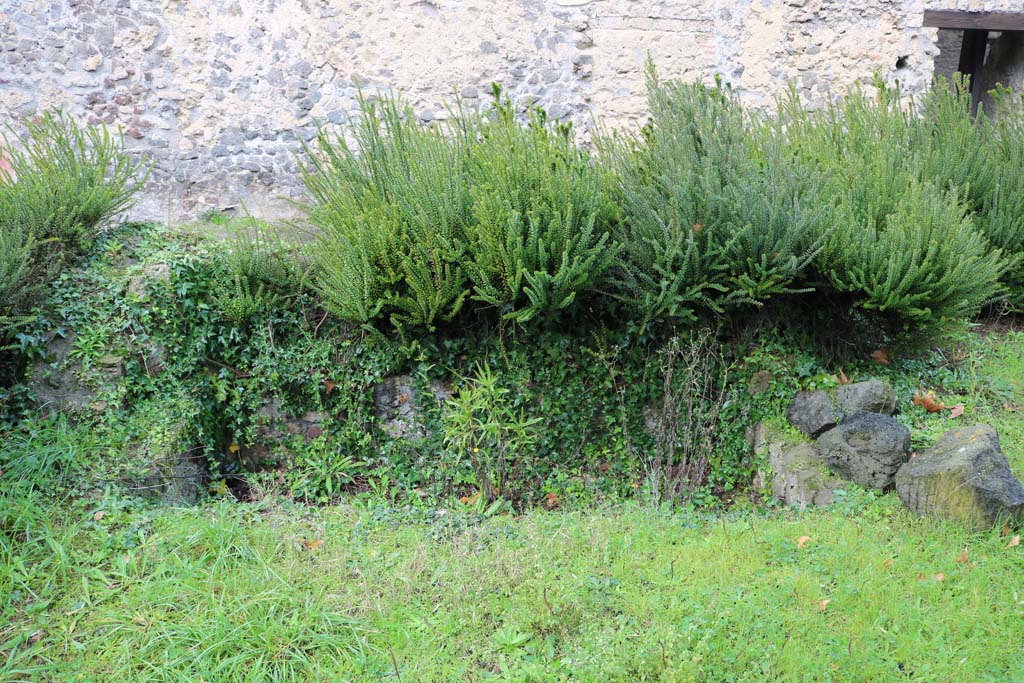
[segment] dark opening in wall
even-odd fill
[[[988,93],[998,84],[1008,86],[1020,92],[1024,83],[1024,12],[949,10],[925,10],[923,26],[938,28],[937,45],[940,53],[935,62],[935,77],[949,77],[958,71],[970,79],[972,105],[975,110],[980,105],[991,111],[992,100]]]

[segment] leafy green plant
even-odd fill
[[[323,434],[308,443],[302,443],[300,438],[294,439],[289,449],[291,460],[285,475],[286,485],[293,496],[299,499],[316,502],[329,502],[337,498],[362,470],[359,463],[328,437]]]
[[[431,326],[454,317],[460,311],[468,295],[464,266],[463,228],[469,215],[470,198],[465,179],[465,146],[458,143],[459,131],[445,124],[427,129],[419,125],[411,109],[392,96],[375,103],[360,99],[362,113],[354,130],[355,147],[350,146],[343,135],[332,136],[321,130],[313,147],[307,147],[302,177],[314,203],[308,208],[311,221],[324,232],[317,243],[316,262],[319,287],[329,308],[343,319],[366,323],[380,317],[390,318],[396,325]]]
[[[354,130],[356,145],[321,131],[314,148],[308,148],[303,177],[313,200],[308,215],[324,233],[316,246],[319,287],[331,311],[344,319],[364,323],[386,318],[397,328],[411,327],[432,330],[469,309],[492,309],[507,319],[524,322],[542,314],[567,310],[581,297],[597,293],[617,251],[607,231],[617,212],[607,196],[605,174],[573,141],[570,127],[551,122],[542,110],[530,109],[525,125],[518,121],[511,101],[503,100],[496,86],[494,107],[485,115],[459,110],[449,120],[425,129],[401,100],[390,96],[373,103],[361,100],[362,114]]]
[[[813,265],[823,289],[846,295],[852,306],[868,312],[885,323],[889,333],[906,339],[929,328],[941,327],[955,320],[969,317],[1004,294],[1000,280],[1008,266],[1000,250],[991,248],[983,233],[976,228],[964,205],[965,191],[950,179],[937,181],[922,176],[922,166],[944,164],[938,157],[929,159],[915,143],[919,138],[916,118],[906,110],[900,92],[880,85],[877,99],[856,90],[822,111],[809,112],[793,97],[782,104],[781,117],[788,123],[787,144],[800,163],[828,180],[819,187],[816,201],[835,205],[835,227]],[[943,112],[956,108],[948,101],[934,100],[929,106],[932,111]]]
[[[229,249],[221,259],[222,270],[218,276],[219,282],[213,294],[214,303],[227,319],[237,324],[241,324],[254,317],[275,307],[286,306],[307,287],[300,255],[296,247],[287,243],[276,230],[266,223],[250,218],[243,226],[233,231]]]
[[[47,284],[57,275],[64,264],[85,252],[113,217],[131,205],[132,197],[148,176],[149,166],[143,162],[133,162],[124,150],[123,141],[103,127],[80,126],[58,109],[24,122],[25,135],[21,138],[10,125],[0,141],[0,149],[8,166],[0,166],[0,363],[5,384],[18,374],[20,358],[11,343],[12,337],[22,332],[33,319],[29,312],[39,300]]]
[[[40,284],[33,275],[34,268],[33,255],[35,248],[35,241],[32,235],[16,225],[0,227],[0,350],[4,350],[4,343],[19,329],[25,326],[32,318],[27,313],[27,308],[37,299],[41,288]]]
[[[146,180],[150,166],[145,161],[135,162],[124,150],[123,138],[102,126],[81,126],[59,109],[24,122],[26,135],[21,139],[12,127],[4,137],[4,146],[10,169],[0,183],[0,223],[6,231],[12,225],[17,225],[59,258],[74,257],[88,248],[109,220],[132,205],[134,194]]]
[[[541,420],[537,417],[529,418],[522,406],[516,407],[512,390],[499,384],[499,377],[487,365],[478,365],[471,378],[466,378],[458,393],[449,400],[444,421],[446,453],[456,466],[462,459],[470,463],[484,501],[490,502],[502,497],[508,500],[518,500],[527,484],[526,477],[531,474],[532,454],[537,438],[537,426]]]

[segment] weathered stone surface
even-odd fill
[[[389,1],[213,0],[202,2],[114,2],[110,0],[25,0],[4,3],[0,16],[5,66],[0,72],[0,109],[12,119],[58,104],[78,119],[121,126],[135,152],[152,155],[157,164],[131,217],[172,221],[241,202],[262,218],[287,213],[302,187],[292,154],[299,146],[294,130],[312,130],[312,120],[346,121],[356,109],[357,87],[369,96],[388,89],[404,94],[416,112],[433,112],[432,126],[444,109],[441,101],[457,91],[474,104],[486,102],[493,81],[520,102],[531,96],[553,116],[572,121],[582,140],[590,137],[589,123],[635,126],[646,118],[643,65],[650,53],[664,76],[708,82],[717,75],[730,82],[749,103],[768,106],[789,80],[809,106],[822,106],[831,95],[879,74],[888,81],[899,78],[903,92],[917,96],[931,80],[936,49],[937,30],[922,27],[920,0],[865,0],[861,2],[748,2],[633,0],[402,2]],[[971,0],[971,10],[1021,9],[1019,0]],[[965,0],[932,0],[929,9],[963,7]]]
[[[897,493],[905,505],[918,515],[935,515],[959,521],[977,528],[994,525],[1006,516],[1024,520],[1024,488],[1014,476],[1002,451],[996,431],[988,425],[977,426],[951,430],[942,436],[934,446],[901,467],[895,478]]]
[[[137,298],[142,299],[148,296],[150,285],[154,282],[167,282],[170,278],[170,268],[169,264],[160,263],[148,265],[144,268],[141,274],[130,277],[128,281],[127,290],[128,294]]]
[[[858,412],[867,412],[891,415],[895,412],[896,404],[896,396],[894,390],[888,384],[878,380],[870,380],[840,386],[836,392],[836,405],[841,415],[852,415]]]
[[[124,483],[128,490],[133,490],[147,497],[155,497],[165,504],[178,506],[195,504],[205,495],[208,478],[207,458],[202,447],[196,444],[194,425],[198,417],[198,406],[188,401],[167,403],[168,410],[177,411],[172,419],[160,422],[144,435],[140,442],[133,446],[134,458],[141,466],[141,474],[126,473]]]
[[[374,389],[374,412],[381,429],[394,438],[409,438],[420,437],[425,434],[422,420],[417,412],[424,407],[417,404],[417,394],[412,377],[405,374],[387,378]],[[430,395],[435,401],[444,402],[451,397],[451,387],[439,381],[433,380],[429,383]]]
[[[845,488],[845,482],[833,476],[826,467],[820,451],[812,444],[804,442],[790,445],[780,442],[768,446],[768,461],[773,471],[772,488],[774,495],[785,504],[800,507],[828,505],[834,503],[834,490]]]
[[[787,409],[787,418],[792,425],[808,436],[815,438],[836,425],[840,417],[834,408],[829,394],[821,390],[814,391],[801,391],[794,396]]]
[[[282,452],[282,448],[291,437],[298,436],[307,444],[324,434],[329,420],[329,416],[322,412],[310,411],[298,416],[289,416],[277,398],[273,397],[265,399],[254,417],[256,428],[254,443],[240,445],[239,457],[244,467],[258,468],[277,458]]]
[[[96,399],[95,390],[82,385],[79,378],[81,366],[68,358],[75,339],[73,334],[66,337],[56,336],[51,337],[46,346],[46,357],[34,363],[27,374],[26,383],[36,403],[45,410],[70,414],[80,413],[89,409]]]
[[[840,424],[820,436],[817,443],[826,465],[832,472],[845,479],[869,488],[886,489],[892,486],[895,473],[908,460],[910,444],[910,430],[889,416],[865,412],[858,412],[843,419]]]
[[[763,485],[765,479],[770,477],[772,493],[778,500],[787,505],[801,507],[830,505],[835,501],[834,490],[845,489],[846,483],[829,472],[819,451],[811,442],[792,443],[766,429],[764,425],[759,424],[748,430],[747,438],[755,453],[766,453],[771,472],[759,473],[754,486]]]
[[[151,463],[150,473],[146,479],[144,488],[151,494],[155,494],[163,504],[178,506],[194,505],[205,495],[208,478],[207,461],[200,448],[194,447],[174,452],[168,452]]]

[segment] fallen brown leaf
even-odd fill
[[[883,563],[883,567],[887,568],[892,567],[894,563],[894,559],[888,558],[890,559],[886,559]]]
[[[559,507],[559,498],[555,493],[549,492],[544,497],[542,501],[542,506],[547,510],[553,510]]]
[[[1020,535],[1014,535],[1008,543],[1006,547],[1007,549],[1021,545],[1021,539]]]
[[[830,602],[830,599],[823,599],[817,603],[819,613],[820,612],[824,612]]]
[[[804,535],[797,539],[796,542],[798,548],[803,548],[811,540],[811,536]]]
[[[944,581],[945,577],[945,574],[941,572],[935,574],[934,579],[936,582],[940,582]]]
[[[1011,528],[1008,522],[1005,522],[1000,534],[1001,537],[1004,537],[1010,534],[1011,530]]]
[[[328,379],[323,381],[326,396],[330,396],[332,392],[336,386],[336,382]]]
[[[890,365],[889,354],[889,350],[883,347],[872,352],[870,356],[875,362],[886,366]]]
[[[964,414],[965,407],[962,403],[957,405],[951,408],[950,417],[953,418],[958,418]]]
[[[105,517],[107,513],[103,510],[97,510],[93,515],[93,520],[97,522],[101,520]]]
[[[324,545],[324,541],[321,539],[303,539],[302,542],[303,546],[308,550],[313,551],[320,549]]]
[[[968,548],[966,545],[956,559],[956,562],[962,564],[968,564]]]
[[[840,385],[844,385],[850,383],[850,381],[847,377],[842,369],[839,369],[838,382]]]
[[[945,404],[938,401],[933,392],[929,392],[923,393],[919,391],[915,395],[913,399],[914,404],[924,407],[928,413],[933,413],[938,412],[946,408]]]

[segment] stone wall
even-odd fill
[[[446,117],[445,101],[457,93],[471,103],[485,100],[491,82],[498,81],[523,102],[536,100],[558,118],[573,120],[584,139],[596,119],[613,126],[634,125],[644,117],[643,64],[649,52],[666,76],[709,80],[719,74],[753,104],[765,104],[790,81],[811,104],[877,74],[901,81],[908,92],[920,92],[932,78],[938,31],[921,27],[924,4],[921,0],[4,0],[0,5],[0,110],[12,119],[58,104],[85,120],[122,126],[131,147],[154,158],[156,167],[135,216],[171,221],[239,206],[268,217],[290,211],[287,199],[301,196],[294,153],[315,131],[315,121],[344,125],[356,112],[357,84],[368,94],[389,88],[405,94],[424,123]],[[928,8],[1012,9],[1020,0],[932,0]]]

